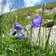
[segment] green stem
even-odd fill
[[[41,32],[41,28],[40,26],[38,35],[39,41],[39,56],[40,56],[40,36]]]
[[[30,31],[31,29],[30,34],[30,40],[31,42],[32,34],[32,26],[31,28]]]
[[[42,19],[44,15],[44,3],[42,8]],[[43,28],[43,37],[44,37],[44,28]],[[42,47],[43,47],[43,42],[42,42]],[[42,41],[43,41],[43,40]]]
[[[52,28],[52,26],[49,30],[48,38],[47,39],[45,47],[45,50],[47,50],[49,42],[50,34]]]
[[[43,19],[44,11],[44,5],[43,3],[42,13],[42,17]]]
[[[41,37],[40,39],[41,31],[41,26],[40,26],[38,35],[39,41],[39,56],[41,56],[40,53],[40,44],[41,42],[40,41]],[[44,5],[43,3],[42,12],[42,17],[43,19],[44,9]]]
[[[2,27],[2,18],[3,16],[1,14],[0,19],[0,35],[1,37]]]
[[[47,41],[46,40],[45,50],[47,50],[49,42],[50,35],[52,27],[50,27],[50,28]],[[56,15],[55,13],[53,20],[53,24],[54,24],[54,20],[55,20]]]

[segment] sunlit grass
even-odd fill
[[[0,56],[39,56],[39,46],[32,46],[32,45],[28,40],[27,38],[21,39],[23,40],[18,40],[16,36],[14,36],[10,35],[11,31],[13,31],[13,25],[16,21],[16,19],[18,23],[19,23],[24,27],[30,23],[32,23],[30,22],[34,19],[35,15],[34,17],[33,14],[31,14],[37,7],[35,9],[35,6],[33,10],[33,6],[31,10],[30,8],[24,10],[24,9],[19,11],[11,12],[13,13],[4,14],[3,17],[2,30],[2,36],[0,36]],[[43,56],[56,56],[56,51],[53,47],[55,46],[53,45],[48,44],[48,45],[47,49],[46,49],[42,47],[40,47],[40,55]],[[53,18],[54,14],[49,14],[51,15],[45,14],[44,13],[43,19],[46,20],[46,19],[51,20],[52,19],[53,21]],[[31,16],[31,20],[30,18],[29,20],[25,18],[29,15]],[[55,26],[56,24],[56,19],[55,21]],[[41,13],[38,14],[41,15]],[[25,15],[24,13],[25,11]],[[17,19],[16,17],[17,15]]]
[[[12,56],[10,55],[15,56],[31,56],[29,55],[33,56],[37,56],[38,55],[39,56],[38,52],[39,50],[38,48],[40,47],[36,46],[32,46],[27,39],[18,40],[17,37],[15,37],[11,35],[10,36],[10,31],[13,27],[14,21],[15,20],[14,18],[12,22],[12,19],[7,20],[8,18],[5,20],[4,18],[4,22],[2,30],[2,37],[0,37],[0,55],[3,56]],[[55,56],[56,54],[56,53],[52,47],[48,45],[48,46],[47,50],[46,50],[41,47],[40,49],[40,55],[43,56]],[[29,24],[30,20],[29,23],[27,20],[23,20],[26,18],[20,18],[22,19],[19,18],[17,19],[20,24],[24,26],[28,24]],[[20,19],[20,20],[19,21],[19,19]],[[4,35],[4,36],[3,37],[3,35]]]

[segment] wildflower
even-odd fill
[[[15,31],[11,33],[13,36],[17,33],[18,30],[22,30],[21,31],[20,35],[19,33],[17,37],[19,39],[23,39],[24,37],[24,30],[20,24],[16,23],[14,25],[14,29]]]
[[[23,27],[19,24],[14,23],[16,24],[14,24],[14,29],[17,30],[21,30],[22,28]]]
[[[16,31],[15,31],[11,34],[14,35],[16,34]]]
[[[9,34],[12,34],[13,36],[16,35],[16,31],[13,32]]]
[[[17,38],[19,39],[23,39],[24,38],[24,34],[20,33],[21,34],[18,34]]]
[[[42,17],[38,17],[37,15],[33,21],[32,21],[31,25],[34,29],[35,28],[39,27],[43,24]]]

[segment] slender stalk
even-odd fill
[[[40,38],[41,34],[41,26],[40,26],[38,35],[39,41],[39,56],[41,56],[40,53],[40,45],[41,41],[40,43],[41,36]],[[43,19],[44,9],[44,5],[43,3],[42,12],[42,17]]]
[[[50,35],[52,28],[53,27],[50,27],[48,37],[47,42],[46,40],[45,50],[47,50],[49,42]],[[54,20],[55,20],[56,15],[55,13],[53,20],[53,24],[54,24]]]
[[[40,38],[41,30],[41,26],[40,26],[38,35],[39,41],[39,56],[40,56]]]
[[[30,34],[30,40],[31,42],[32,34],[32,26],[31,28],[30,31],[31,29]]]
[[[42,19],[44,15],[44,5],[43,3],[42,12]],[[43,36],[44,38],[44,26],[43,28]],[[43,46],[43,38],[42,39],[42,48]]]
[[[42,17],[43,19],[44,11],[44,5],[43,3],[42,10]]]
[[[2,21],[2,14],[0,17],[0,37],[1,35],[2,23],[1,25]]]

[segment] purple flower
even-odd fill
[[[21,30],[22,28],[23,27],[19,24],[14,23],[16,24],[14,24],[14,29],[17,30]]]
[[[40,27],[43,23],[42,18],[43,17],[36,16],[34,20],[32,21],[31,26],[34,28]]]
[[[16,31],[15,31],[13,32],[12,33],[13,37],[16,33]]]
[[[23,39],[24,38],[24,34],[20,33],[21,34],[18,34],[17,38],[19,39]]]

